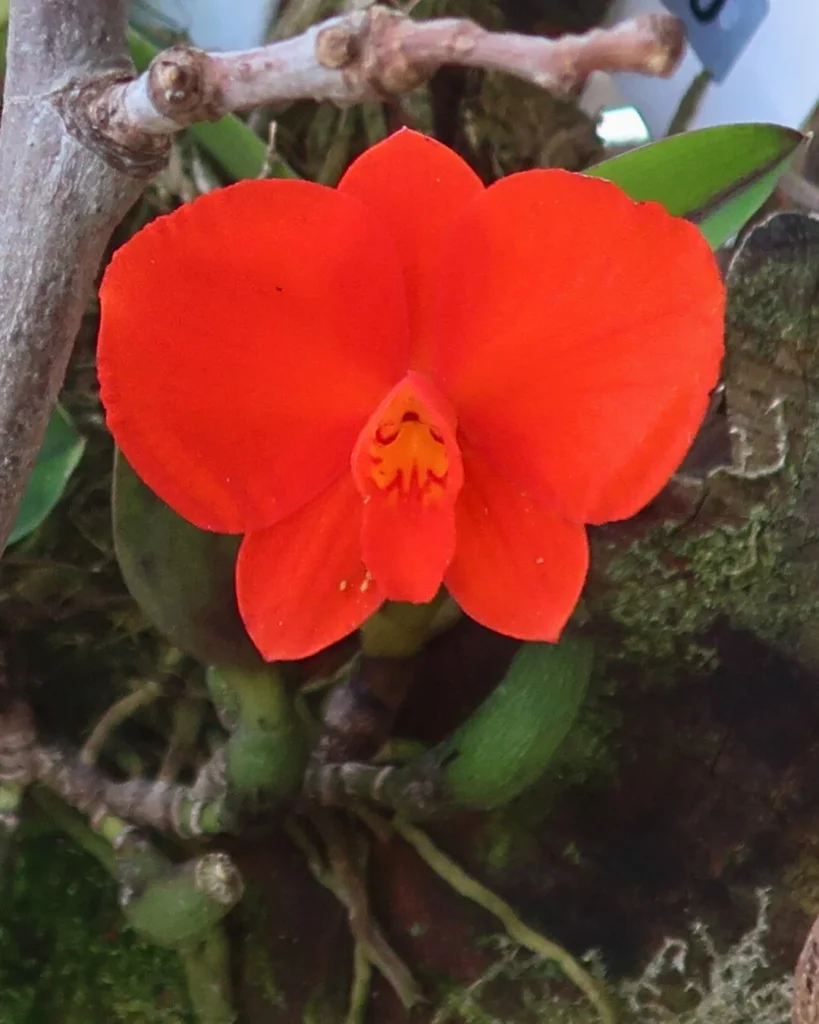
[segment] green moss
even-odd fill
[[[286,995],[278,980],[280,972],[270,955],[268,942],[265,937],[265,930],[267,910],[263,895],[251,881],[246,887],[244,899],[240,907],[243,935],[241,967],[242,971],[242,987],[253,988],[272,1009],[286,1009],[287,1005]]]
[[[816,840],[810,837],[807,843],[807,848],[800,851],[797,860],[787,868],[783,876],[783,880],[790,895],[798,905],[810,915],[819,914],[819,851]]]
[[[719,618],[727,618],[735,628],[753,630],[761,639],[776,643],[793,627],[794,622],[812,609],[798,605],[798,581],[790,560],[785,555],[785,539],[771,509],[760,504],[751,508],[746,522],[737,526],[720,526],[704,531],[685,530],[675,523],[657,526],[623,552],[608,544],[610,559],[606,573],[610,585],[593,610],[608,616],[625,630],[615,656],[654,666],[663,662],[700,671],[714,663],[715,651],[701,639]]]
[[[243,948],[243,959],[242,963],[245,977],[245,983],[258,991],[263,999],[272,1009],[285,1009],[287,1004],[285,993],[276,980],[276,970],[266,950],[259,942],[246,944]]]
[[[778,361],[784,350],[790,358],[804,356],[815,362],[815,342],[817,323],[816,282],[819,271],[819,253],[814,236],[815,224],[780,217],[769,224],[765,241],[743,250],[732,272],[730,300],[727,312],[727,325],[733,339],[733,352],[745,352],[765,361]]]
[[[344,998],[339,991],[323,985],[317,987],[312,991],[305,1004],[302,1018],[303,1024],[337,1024],[344,1018],[343,1002]]]
[[[124,928],[117,904],[115,883],[97,862],[67,840],[50,832],[24,837],[4,895],[0,929],[0,1024],[88,1024],[93,1021],[108,1024],[193,1024],[181,963],[175,954],[147,945]]]

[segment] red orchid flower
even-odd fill
[[[468,615],[494,630],[524,639],[556,640],[578,599],[589,564],[585,525],[630,517],[654,497],[680,463],[702,420],[722,355],[724,289],[713,257],[699,230],[653,203],[637,204],[611,183],[562,171],[536,170],[512,175],[486,189],[465,162],[439,143],[405,129],[356,159],[336,190],[293,179],[244,182],[212,193],[150,224],[117,252],[103,280],[98,372],[110,429],[135,471],[179,514],[202,529],[244,534],[235,576],[239,606],[250,636],[267,659],[300,659],[355,630],[385,600],[429,602],[443,584]]]

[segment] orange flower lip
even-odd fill
[[[456,153],[417,133],[403,129],[355,160],[335,190],[301,180],[246,181],[211,193],[148,225],[116,253],[102,283],[98,369],[109,428],[135,471],[174,511],[200,528],[244,535],[237,566],[237,599],[248,633],[268,660],[302,658],[354,631],[385,600],[428,602],[443,585],[466,613],[487,627],[526,640],[556,640],[576,605],[589,566],[585,525],[627,518],[649,503],[679,466],[702,420],[723,354],[724,287],[713,255],[698,229],[654,203],[636,203],[610,182],[561,171],[532,169],[486,186]]]
[[[430,382],[411,370],[404,379],[390,392],[364,427],[354,450],[352,460],[353,476],[359,491],[368,502],[374,498],[396,504],[400,501],[420,500],[425,506],[445,499],[453,503],[463,480],[461,458],[455,434],[455,416],[445,399]]]
[[[411,601],[430,600],[438,590],[455,550],[454,507],[464,479],[462,458],[456,435],[456,418],[450,403],[426,377],[412,370],[382,400],[360,433],[351,458],[352,478],[365,503],[362,516],[362,545],[365,561],[388,599]],[[410,535],[424,538],[424,553],[419,558]]]
[[[439,433],[416,412],[404,412],[399,421],[382,424],[376,429],[369,451],[372,464],[371,477],[380,489],[407,494],[415,490],[421,491],[423,501],[432,500],[442,492],[447,480],[449,460],[443,439]]]

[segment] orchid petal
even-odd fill
[[[376,404],[407,369],[408,333],[404,289],[397,249],[370,210],[351,197],[305,181],[249,181],[211,193],[148,225],[114,255],[101,287],[102,319],[97,363],[109,427],[135,470],[175,511],[199,527],[224,532],[247,532],[275,523],[317,495],[343,470],[359,431]]]
[[[363,153],[349,168],[338,186],[341,192],[355,196],[374,210],[398,245],[406,281],[413,350],[410,365],[423,372],[430,360],[428,325],[438,272],[442,243],[464,206],[485,188],[479,178],[461,158],[450,149],[433,139],[408,129],[402,129]]]
[[[383,601],[382,593],[362,561],[360,540],[362,503],[349,474],[344,474],[312,502],[272,527],[250,533],[242,541],[237,564],[237,595],[241,614],[249,635],[267,660],[288,660],[304,658],[334,643],[355,630]]]
[[[709,393],[717,381],[722,354],[724,291],[714,257],[697,229],[653,204],[635,204],[613,184],[559,171],[533,171],[514,175],[496,184],[472,202],[454,230],[442,257],[434,378],[457,410],[462,435],[509,480],[574,521],[596,522],[629,517],[654,497],[679,465],[704,416]]]
[[[470,617],[497,632],[524,640],[557,641],[579,598],[588,568],[588,547],[584,527],[565,521],[508,483],[475,454],[464,451],[465,482],[456,508],[457,544],[455,557],[444,581],[452,597]]]

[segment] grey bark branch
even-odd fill
[[[69,133],[60,109],[61,96],[78,83],[113,74],[127,75],[130,67],[124,44],[126,1],[64,0],[60,3],[17,0],[12,6],[2,124],[0,130],[0,292],[4,298],[0,323],[0,550],[8,537],[26,478],[63,380],[66,364],[111,231],[142,190],[140,180],[120,172]]]
[[[0,149],[0,285],[4,305],[0,321],[0,551],[6,543],[28,474],[63,380],[69,354],[110,236],[150,175],[162,165],[171,135],[187,124],[263,104],[303,97],[349,104],[413,89],[443,63],[504,70],[561,94],[578,88],[592,70],[628,70],[663,76],[674,70],[683,48],[683,26],[671,16],[653,15],[585,35],[554,40],[487,31],[465,18],[418,22],[380,5],[326,21],[293,38],[247,52],[209,55],[189,47],[176,47],[158,56],[147,73],[135,79],[125,46],[127,0],[12,0]]]
[[[683,24],[671,15],[653,14],[626,21],[610,29],[596,29],[584,35],[553,39],[487,31],[468,19],[437,19],[419,23],[394,10],[377,6],[323,22],[296,37],[247,51],[212,55],[183,45],[159,55],[147,72],[131,82],[114,83],[96,98],[89,118],[105,121],[119,142],[128,144],[128,132],[167,135],[193,122],[259,106],[305,98],[328,100],[344,105],[379,99],[415,88],[442,65],[459,65],[504,71],[563,96],[578,90],[593,70],[638,72],[664,76],[674,71],[684,48]]]

